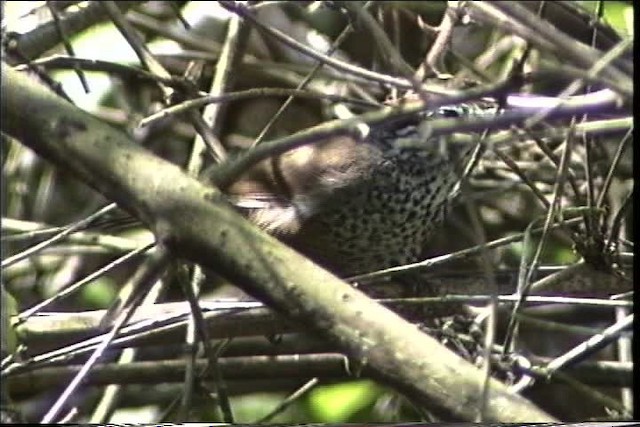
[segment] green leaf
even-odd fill
[[[109,307],[110,303],[117,297],[117,290],[112,280],[108,278],[100,278],[93,282],[87,286],[83,287],[79,297],[82,299],[83,303],[91,307],[100,309]]]
[[[354,415],[363,409],[373,404],[381,392],[380,388],[373,382],[363,380],[319,387],[313,390],[310,394],[310,398],[311,410],[314,415],[313,418],[319,422],[333,423],[346,422]]]
[[[634,33],[634,19],[633,6],[621,1],[605,1],[603,4],[603,19],[622,37],[632,37]],[[593,12],[597,9],[598,1],[582,1],[578,3],[588,11]]]

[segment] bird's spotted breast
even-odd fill
[[[431,235],[444,219],[453,189],[460,178],[461,166],[466,160],[468,150],[450,147],[442,137],[429,137],[421,124],[432,115],[415,117],[391,124],[372,126],[365,141],[349,139],[323,141],[312,146],[304,152],[291,151],[281,156],[278,163],[282,166],[277,175],[286,185],[287,201],[279,194],[266,195],[274,205],[248,214],[254,222],[275,234],[313,259],[343,277],[417,261]],[[256,187],[255,182],[250,179],[242,184],[247,188]],[[277,174],[267,170],[265,176]],[[451,116],[451,111],[446,110],[445,115]]]
[[[377,160],[366,178],[334,195],[336,199],[328,207],[317,212],[305,226],[316,240],[312,244],[317,252],[317,257],[342,274],[351,275],[385,268],[417,260],[431,231],[442,221],[444,206],[448,203],[451,190],[459,178],[453,165],[439,157],[437,152],[409,150],[401,151],[376,144],[376,133],[372,132],[367,143],[375,154],[371,157]]]

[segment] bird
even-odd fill
[[[419,114],[399,121],[371,126],[368,135],[361,140],[348,136],[335,137],[315,144],[301,147],[265,161],[253,168],[227,189],[230,199],[252,222],[338,275],[346,277],[418,261],[430,237],[442,224],[455,197],[454,190],[459,183],[473,145],[448,144],[445,137],[430,137],[427,122],[435,117],[458,117],[469,113],[469,108],[446,106],[427,114]]]
[[[340,277],[347,277],[418,261],[430,237],[444,221],[447,213],[457,194],[455,190],[460,182],[474,145],[467,143],[455,143],[446,136],[432,137],[427,123],[435,117],[458,117],[471,115],[477,109],[462,105],[444,107],[391,122],[372,125],[365,137],[339,136],[291,150],[263,161],[248,170],[225,190],[229,200],[250,221]],[[108,327],[120,313],[144,292],[130,291],[127,297],[119,297],[103,318],[101,327]]]

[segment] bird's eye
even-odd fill
[[[451,118],[460,117],[460,112],[457,108],[449,107],[443,107],[438,110],[438,114],[445,118]]]

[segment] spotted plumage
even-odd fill
[[[372,128],[363,142],[348,138],[339,138],[294,150],[262,164],[230,188],[238,206],[249,210],[249,217],[257,224],[281,238],[313,259],[341,275],[352,275],[417,261],[432,231],[444,220],[452,191],[460,179],[463,164],[471,147],[467,146],[462,150],[452,149],[444,139],[428,137],[428,130],[420,125],[429,118],[421,118]],[[459,110],[440,110],[439,115],[459,115]]]

